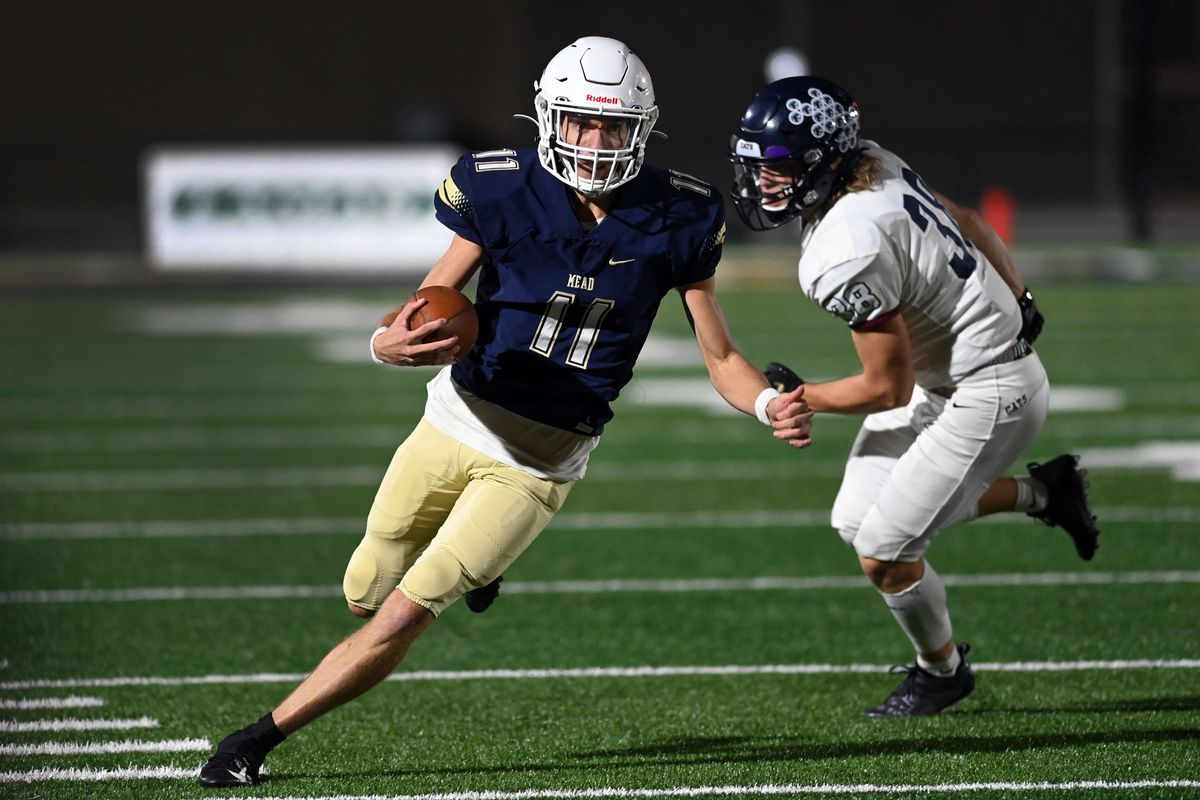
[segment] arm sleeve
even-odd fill
[[[475,204],[472,199],[472,187],[470,181],[471,160],[469,154],[460,158],[447,177],[440,185],[434,196],[435,215],[438,221],[460,236],[482,246],[486,244],[477,223]]]

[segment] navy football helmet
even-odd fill
[[[858,163],[862,151],[858,144],[859,110],[856,102],[843,88],[818,76],[787,77],[769,84],[751,102],[742,117],[738,132],[731,138],[730,155],[736,177],[732,190],[733,203],[743,221],[753,230],[767,230],[782,225],[807,210],[819,206],[846,181]]]

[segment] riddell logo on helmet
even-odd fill
[[[599,96],[588,93],[586,97],[588,101],[609,104],[618,104],[620,100],[616,97]]]

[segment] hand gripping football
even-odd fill
[[[447,325],[425,338],[427,342],[437,341],[454,336],[459,336],[457,359],[464,357],[474,345],[478,335],[479,320],[472,301],[464,294],[452,287],[434,285],[421,288],[412,294],[411,300],[423,298],[428,302],[415,311],[410,321],[410,328],[414,329],[429,322],[443,318],[447,320]]]

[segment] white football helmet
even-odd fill
[[[643,162],[645,145],[658,116],[652,81],[644,64],[623,42],[606,37],[582,37],[552,57],[535,87],[535,107],[539,132],[538,151],[541,164],[554,176],[587,197],[597,197],[635,178]],[[599,149],[569,142],[564,135],[567,116],[581,116],[626,121],[619,146],[611,149]],[[582,163],[585,175],[579,174]]]

